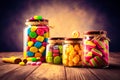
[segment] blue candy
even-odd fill
[[[29,28],[27,32],[29,35],[31,31],[31,28]]]
[[[34,55],[34,53],[29,51],[27,53],[28,58],[29,57],[33,57]]]
[[[42,45],[42,43],[38,41],[34,44],[35,47],[40,48]]]
[[[44,38],[44,42],[48,42],[48,38]]]

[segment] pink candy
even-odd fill
[[[27,65],[33,65],[31,66],[41,65],[43,63],[40,61],[36,62],[27,62]]]
[[[44,31],[43,30],[38,28],[36,32],[38,35],[44,35]]]

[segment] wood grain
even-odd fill
[[[26,80],[65,80],[64,66],[60,65],[56,65],[44,63],[36,69],[30,76],[28,76]]]

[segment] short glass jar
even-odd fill
[[[82,66],[82,61],[83,49],[82,42],[82,38],[66,38],[64,42],[63,49],[63,57],[62,62],[64,66]]]
[[[51,37],[53,38],[48,38],[48,42],[46,52],[46,61],[47,63],[60,64],[62,63],[62,59],[63,47],[64,38],[62,37]]]
[[[108,67],[109,63],[109,40],[106,35],[108,33],[105,31],[88,31],[84,33],[84,57],[83,55],[84,62],[83,60],[83,65],[89,67],[87,66],[92,67],[100,67],[100,68],[104,67]]]

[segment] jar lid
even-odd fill
[[[84,39],[80,38],[67,38],[64,40],[73,41],[80,41]]]
[[[64,40],[66,38],[62,37],[50,37],[52,38],[48,38],[48,40]]]
[[[103,30],[96,30],[92,31],[88,31],[84,32],[85,35],[98,34],[107,34],[107,32]]]
[[[48,25],[48,20],[47,19],[43,19],[42,16],[33,16],[35,17],[31,17],[31,18],[26,20],[25,24],[28,25],[35,25],[33,26],[37,25],[35,26],[40,25]]]

